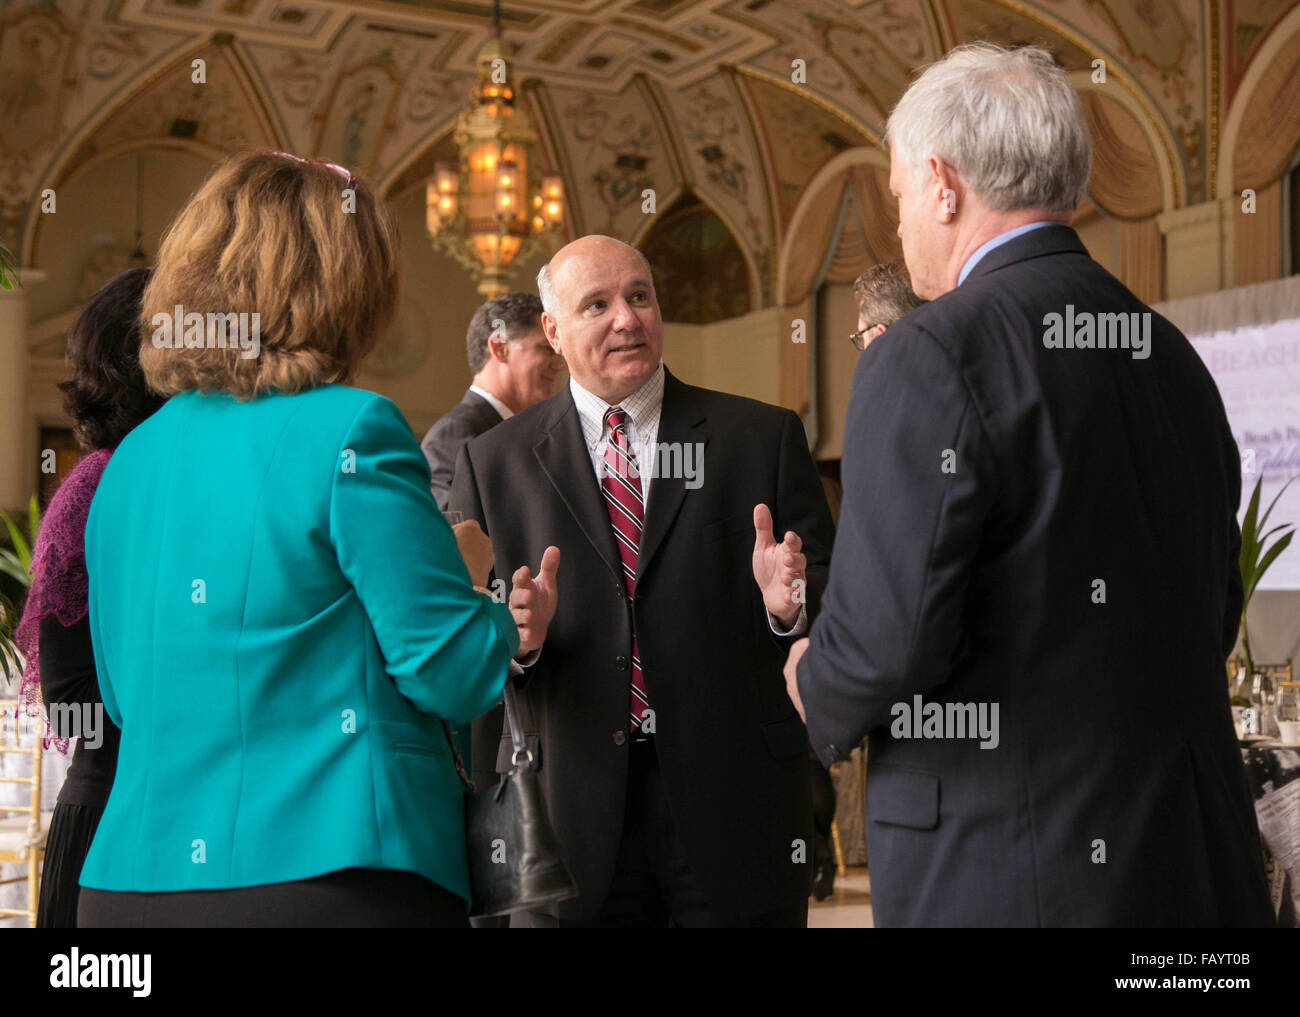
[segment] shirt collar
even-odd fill
[[[510,408],[494,395],[478,385],[471,384],[470,390],[485,399],[497,412],[503,420],[510,418],[515,413]]]
[[[626,412],[634,431],[642,435],[656,432],[661,412],[664,386],[664,369],[662,361],[648,380],[639,388],[617,404],[610,404],[586,389],[570,375],[570,391],[579,415],[585,439],[592,447],[604,436],[604,414],[613,405],[618,405]]]
[[[981,259],[992,250],[1027,232],[1043,227],[1058,224],[1054,221],[1036,221],[1018,227],[1000,234],[987,241],[974,251],[964,264],[959,274],[957,285],[960,286]]]

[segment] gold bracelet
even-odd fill
[[[473,588],[475,592],[482,594],[490,599],[495,599],[494,595],[492,591],[484,587],[475,585]]]

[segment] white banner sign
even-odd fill
[[[1207,335],[1189,336],[1189,340],[1209,369],[1223,398],[1229,422],[1242,457],[1242,499],[1238,519],[1244,514],[1256,481],[1262,476],[1260,515],[1289,478],[1300,477],[1300,320],[1290,320]],[[1277,590],[1300,590],[1300,534],[1270,568],[1258,589]],[[1300,479],[1289,485],[1269,517],[1268,528],[1288,522],[1300,526]]]

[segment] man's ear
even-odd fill
[[[935,217],[937,221],[946,225],[956,217],[964,190],[964,184],[954,168],[936,155],[930,155],[928,162],[930,177],[926,187],[932,188],[935,195]]]
[[[509,341],[500,333],[494,333],[488,337],[488,353],[491,358],[503,364],[508,362],[509,358]]]
[[[885,324],[877,324],[873,330],[874,336],[878,336],[882,334],[886,331],[887,327]]]
[[[554,317],[547,312],[543,311],[541,318],[541,324],[543,333],[554,352],[562,355],[562,351],[558,331],[557,323]]]

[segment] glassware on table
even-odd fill
[[[1300,745],[1300,682],[1281,681],[1277,683],[1274,705],[1276,720],[1279,730],[1279,740],[1286,745]]]
[[[462,513],[454,510],[444,510],[442,513],[450,526],[454,527],[464,521]]]
[[[1250,703],[1251,685],[1247,671],[1241,658],[1234,656],[1227,661],[1230,708],[1235,731],[1238,740],[1242,740],[1249,734],[1257,733],[1253,730],[1253,722],[1256,715]]]
[[[1270,673],[1258,671],[1254,674],[1250,699],[1258,720],[1257,733],[1269,737],[1276,737],[1279,732],[1277,726],[1275,712],[1276,682]]]

